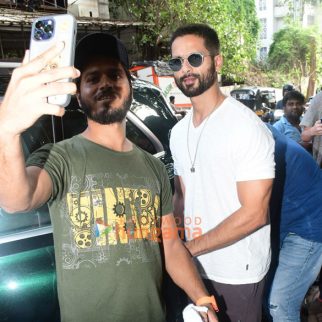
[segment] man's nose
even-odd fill
[[[100,79],[100,87],[111,87],[113,83],[113,82],[110,77],[107,76],[109,75],[105,75],[103,74]]]
[[[187,58],[182,58],[182,71],[186,73],[189,71],[191,71],[192,68],[190,64],[189,63]]]

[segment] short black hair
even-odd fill
[[[173,43],[176,38],[181,37],[188,35],[194,35],[200,37],[204,39],[205,46],[209,52],[215,55],[219,54],[220,50],[220,43],[218,35],[216,31],[208,25],[206,24],[189,24],[180,27],[175,30],[172,35],[170,41],[170,46],[171,48]]]
[[[288,100],[294,100],[298,101],[302,104],[304,104],[305,100],[305,98],[303,94],[298,91],[294,90],[287,92],[283,98],[283,106],[285,107]]]

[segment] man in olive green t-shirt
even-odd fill
[[[125,136],[125,117],[132,100],[132,90],[127,52],[123,44],[114,36],[102,33],[86,35],[77,45],[75,57],[75,68],[58,68],[51,72],[43,68],[63,50],[63,44],[58,44],[42,55],[15,71],[0,109],[0,157],[2,168],[0,179],[0,206],[9,212],[26,211],[48,202],[53,226],[58,290],[62,321],[75,322],[89,321],[134,322],[165,321],[164,307],[161,292],[161,285],[164,265],[174,281],[186,292],[193,302],[203,303],[209,310],[202,315],[205,321],[218,321],[213,309],[214,299],[208,296],[190,256],[178,236],[171,206],[171,191],[164,166],[157,160],[132,144]],[[84,132],[72,138],[53,145],[46,145],[30,156],[26,168],[20,141],[21,132],[33,125],[42,114],[63,115],[65,109],[47,103],[47,96],[69,94],[76,91],[75,83],[54,82],[61,79],[76,78],[80,76],[79,70],[83,73],[77,83],[77,97],[81,108],[87,116],[88,126]]]

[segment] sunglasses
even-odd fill
[[[187,59],[188,62],[191,67],[197,67],[201,66],[204,60],[204,57],[211,56],[215,56],[211,54],[209,54],[205,55],[200,53],[191,53],[187,58],[177,57],[178,58],[173,58],[168,61],[168,64],[172,71],[176,72],[180,70],[182,67],[184,60]]]

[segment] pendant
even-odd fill
[[[195,171],[195,169],[193,165],[190,169],[190,170],[193,174]]]

